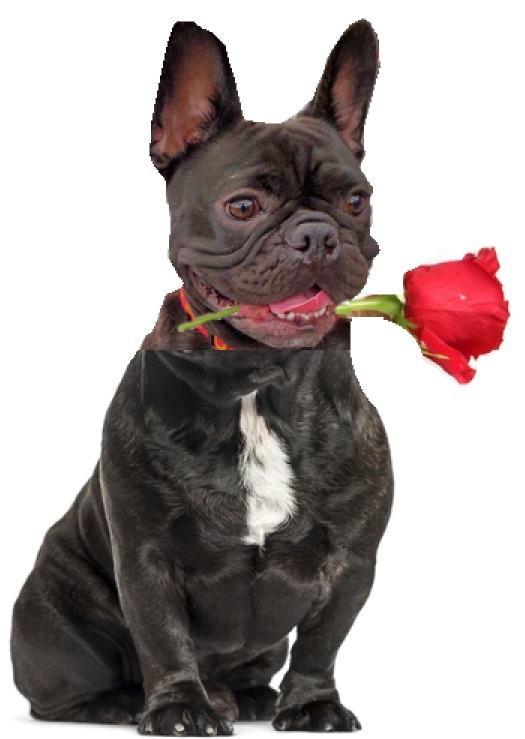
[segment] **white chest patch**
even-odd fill
[[[239,466],[242,480],[247,492],[247,533],[244,538],[244,543],[263,545],[266,536],[281,527],[295,512],[295,500],[292,486],[293,476],[289,461],[283,444],[267,427],[263,417],[258,414],[256,407],[256,392],[241,398],[240,428],[245,443],[240,455]]]

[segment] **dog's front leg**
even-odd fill
[[[231,734],[233,726],[212,708],[200,678],[195,646],[191,637],[184,571],[174,544],[179,519],[176,511],[167,507],[156,489],[137,485],[121,471],[116,479],[107,473],[102,484],[105,513],[109,526],[116,581],[121,608],[139,658],[145,695],[145,708],[138,728],[140,734],[209,736]]]
[[[317,608],[298,626],[297,639],[292,649],[290,666],[280,686],[281,691],[277,704],[277,714],[273,722],[275,729],[283,731],[353,731],[361,728],[355,715],[341,704],[334,680],[334,665],[338,650],[370,592],[374,575],[374,562],[355,559],[352,564],[347,564],[332,586],[328,598],[323,607]]]
[[[138,653],[144,682],[145,698],[145,709],[139,725],[139,734],[208,736],[231,734],[233,729],[230,723],[212,708],[200,678],[194,644],[191,638],[182,571],[175,561],[170,562],[166,555],[171,548],[158,539],[124,548],[119,552],[117,581],[121,605]]]

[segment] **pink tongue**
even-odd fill
[[[281,301],[269,304],[270,311],[275,314],[291,312],[312,313],[317,311],[333,303],[330,297],[324,290],[318,291],[312,288],[308,290],[300,293]]]

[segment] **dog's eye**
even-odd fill
[[[347,199],[345,203],[345,210],[349,215],[357,216],[361,214],[364,210],[368,201],[368,195],[364,193],[352,193]]]
[[[226,205],[226,210],[229,216],[237,220],[248,220],[255,216],[261,209],[259,202],[254,198],[242,197],[229,201]]]

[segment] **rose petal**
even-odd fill
[[[447,344],[426,327],[423,327],[419,332],[419,341],[423,348],[432,354],[447,357],[442,359],[437,356],[426,356],[426,358],[437,364],[461,384],[466,384],[472,380],[476,372],[473,368],[469,366],[467,358],[457,350]]]
[[[482,303],[493,303],[500,304],[504,299],[501,283],[472,260],[466,261],[446,262],[430,266],[419,267],[406,273],[404,277],[405,299],[412,309],[427,308],[433,309],[446,308],[456,309],[462,312],[470,310],[476,310],[476,305]]]
[[[491,276],[495,276],[500,267],[499,261],[494,247],[484,247],[476,254],[469,253],[464,256],[463,261],[472,261],[489,273]]]
[[[419,267],[406,273],[404,278],[405,294],[405,315],[410,322],[427,328],[466,357],[476,357],[494,350],[501,345],[504,330],[509,316],[507,303],[504,298],[501,283],[471,255],[472,258]],[[497,259],[488,248],[482,260],[492,270]]]

